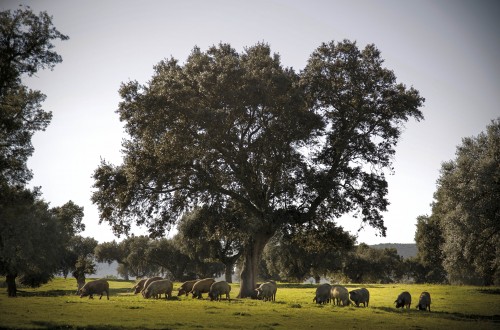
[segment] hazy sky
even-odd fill
[[[500,1],[419,0],[371,1],[314,1],[259,1],[191,1],[187,0],[169,1],[55,1],[1,1],[0,10],[17,8],[19,4],[27,4],[36,12],[44,10],[50,14],[57,29],[70,37],[68,41],[57,43],[56,50],[64,59],[53,71],[38,72],[37,77],[24,81],[32,88],[41,90],[47,97],[43,108],[53,112],[53,120],[46,131],[35,134],[33,141],[35,152],[28,165],[34,172],[33,186],[42,186],[43,197],[55,207],[71,200],[84,208],[86,229],[83,236],[93,236],[100,242],[116,239],[107,223],[98,225],[98,210],[90,201],[93,181],[91,176],[102,158],[116,164],[121,164],[121,143],[124,136],[122,126],[115,111],[120,100],[118,90],[121,83],[133,79],[145,83],[152,77],[154,65],[164,58],[174,57],[183,63],[195,45],[203,50],[220,42],[229,43],[239,51],[258,42],[267,42],[275,53],[279,53],[283,64],[299,71],[303,69],[310,54],[324,41],[356,40],[360,49],[372,42],[381,50],[386,67],[394,71],[399,82],[416,88],[426,100],[423,110],[425,120],[421,122],[409,121],[398,145],[395,160],[395,174],[388,178],[390,207],[385,215],[387,237],[377,237],[375,231],[367,227],[359,233],[358,242],[375,243],[410,243],[414,241],[416,216],[429,214],[441,163],[454,158],[456,147],[463,137],[478,135],[495,118],[500,117]],[[356,234],[360,224],[359,220],[345,218],[338,222]],[[137,229],[136,235],[145,232]]]

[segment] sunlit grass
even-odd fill
[[[246,299],[235,299],[240,287],[232,283],[232,301],[214,302],[183,297],[174,297],[170,300],[148,300],[131,293],[132,281],[110,281],[110,300],[96,298],[92,300],[75,296],[76,284],[74,279],[57,279],[38,289],[22,289],[17,298],[8,298],[5,288],[0,289],[0,327],[32,328],[79,327],[106,328],[136,328],[191,329],[195,328],[230,329],[289,329],[374,328],[471,329],[500,329],[500,288],[484,288],[459,286],[388,284],[364,285],[370,292],[370,304],[368,308],[344,307],[329,305],[317,305],[313,303],[315,285],[279,285],[276,302],[268,302]],[[401,291],[409,291],[412,295],[412,308],[408,310],[395,309],[393,302]],[[432,299],[431,313],[415,310],[421,291],[430,291]],[[349,290],[361,287],[360,285],[347,285]],[[174,291],[181,285],[175,282]],[[481,292],[483,288],[490,293]]]

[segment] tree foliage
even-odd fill
[[[79,290],[85,283],[86,279],[86,275],[94,274],[97,270],[94,255],[94,250],[99,243],[93,238],[76,235],[71,238],[66,251],[66,259],[68,267],[66,270],[71,272],[72,276],[77,280],[77,286]]]
[[[158,274],[159,269],[155,263],[151,263],[148,259],[149,252],[152,242],[150,238],[146,236],[130,236],[119,242],[114,241],[110,242],[104,242],[98,245],[95,249],[95,253],[96,259],[100,262],[106,262],[110,263],[116,260],[119,264],[119,273],[127,280],[129,276],[140,277],[144,277]]]
[[[442,164],[441,172],[435,197],[433,212],[439,219],[444,241],[442,249],[444,256],[443,265],[448,274],[450,282],[488,285],[500,283],[500,210],[500,147],[500,118],[493,121],[484,132],[475,137],[464,138],[457,150],[455,159]]]
[[[363,243],[356,247],[356,250],[350,254],[344,265],[343,270],[344,274],[350,278],[355,283],[393,283],[398,281],[407,273],[404,268],[404,262],[402,257],[397,254],[397,250],[394,248],[374,249]]]
[[[321,277],[326,277],[330,274],[341,270],[344,263],[349,252],[354,248],[355,238],[341,228],[331,222],[327,222],[316,225],[300,226],[293,227],[275,236],[265,248],[263,257],[265,261],[267,270],[270,276],[276,279],[287,281],[303,281],[310,277],[314,277],[318,283]]]
[[[59,208],[50,209],[49,204],[43,201],[39,188],[31,190],[24,187],[33,176],[27,165],[27,160],[34,150],[31,141],[33,134],[46,128],[52,117],[51,113],[43,110],[41,105],[46,97],[39,91],[31,90],[21,83],[24,75],[32,76],[40,69],[51,69],[63,59],[53,50],[54,46],[52,42],[57,39],[64,40],[69,38],[52,27],[52,18],[45,12],[36,15],[27,7],[12,11],[0,11],[0,220],[0,275],[6,275],[9,296],[15,296],[17,289],[15,281],[17,277],[21,283],[35,287],[47,282],[64,265],[63,252],[70,237],[84,228],[82,224],[83,209],[81,214],[70,212],[79,208],[71,201]]]
[[[52,42],[57,39],[64,40],[69,38],[62,34],[52,26],[52,19],[46,12],[42,12],[37,16],[28,7],[12,11],[0,11],[0,172],[0,184],[25,184],[33,177],[26,165],[27,159],[33,152],[31,137],[37,131],[44,130],[50,122],[52,114],[42,109],[41,104],[46,97],[39,91],[30,90],[20,82],[23,75],[33,76],[39,69],[52,68],[63,59],[53,50],[54,46]]]
[[[443,260],[444,256],[442,250],[444,242],[442,230],[437,216],[434,214],[430,216],[419,216],[417,220],[415,237],[415,241],[417,245],[418,253],[415,261],[420,263],[420,267],[413,265],[415,272],[415,278],[417,282],[436,283],[443,283],[447,281],[445,269],[443,267]]]
[[[153,241],[147,256],[148,261],[159,268],[160,272],[166,274],[173,279],[179,281],[191,280],[195,278],[200,278],[202,277],[197,275],[189,256],[182,252],[183,241],[177,236],[171,239],[163,238]]]
[[[210,208],[206,207],[198,208],[187,214],[182,217],[178,225],[179,235],[188,253],[192,258],[202,256],[208,261],[217,261],[224,264],[226,281],[232,283],[232,276],[234,267],[242,252],[246,236],[242,234],[247,218],[242,211],[234,207],[218,208],[213,206]]]
[[[103,161],[94,172],[95,189],[92,200],[98,206],[101,221],[109,222],[116,233],[126,233],[134,222],[148,227],[152,235],[162,236],[183,214],[197,206],[236,203],[246,214],[244,257],[241,278],[240,297],[252,294],[263,249],[274,234],[288,225],[302,225],[314,221],[330,221],[343,214],[353,212],[385,235],[382,213],[387,208],[385,171],[390,168],[394,149],[406,121],[411,118],[422,119],[420,108],[424,101],[417,91],[397,82],[393,72],[383,67],[379,52],[373,44],[360,51],[353,41],[322,44],[311,56],[305,69],[299,74],[292,69],[283,67],[278,54],[272,54],[269,45],[257,44],[239,53],[226,44],[210,47],[205,53],[196,47],[182,66],[176,59],[163,60],[156,67],[152,78],[145,86],[133,81],[123,84],[120,89],[122,99],[118,112],[130,138],[123,143],[124,156],[122,165],[113,165]]]
[[[446,280],[454,284],[465,284],[488,285],[500,283],[500,206],[498,202],[500,198],[500,118],[492,121],[485,131],[474,137],[463,138],[461,145],[457,147],[456,158],[442,164],[430,216],[420,216],[417,220],[417,230],[415,239],[418,247],[418,260],[422,265],[425,281],[440,282]]]
[[[19,282],[25,285],[36,287],[49,281],[64,265],[67,246],[71,237],[68,232],[75,233],[81,225],[79,217],[69,218],[67,213],[61,212],[61,208],[49,209],[49,204],[41,199],[41,192],[37,189],[33,190],[17,187],[9,187],[0,191],[0,241],[0,274],[7,277],[9,296],[16,296],[15,278],[19,277]],[[63,208],[74,203],[68,202]]]

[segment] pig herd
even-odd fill
[[[338,285],[331,285],[326,283],[320,285],[316,290],[315,296],[312,301],[318,304],[332,303],[339,306],[349,306],[351,303],[359,307],[362,303],[364,307],[369,307],[370,293],[366,288],[362,288],[349,291],[344,286]],[[220,301],[224,295],[226,300],[230,300],[231,286],[225,281],[217,281],[211,277],[199,280],[194,280],[183,282],[178,290],[178,296],[192,294],[193,298],[201,299],[203,293],[208,293],[208,297],[212,300]],[[161,298],[162,293],[166,298],[172,298],[173,284],[170,280],[159,277],[154,277],[140,280],[132,289],[135,294],[141,293],[144,298]],[[100,294],[100,299],[105,292],[109,301],[109,284],[104,278],[86,283],[79,291],[81,298],[88,296],[92,299],[94,294]],[[256,298],[266,301],[276,301],[277,284],[273,281],[269,281],[258,285],[255,287]],[[399,294],[394,302],[397,308],[410,308],[412,299],[410,293],[406,291]],[[418,305],[415,307],[420,310],[430,310],[431,298],[429,292],[422,292],[419,298]]]
[[[365,288],[356,289],[349,292],[344,286],[338,285],[331,285],[326,283],[319,286],[316,290],[316,294],[312,301],[318,304],[334,303],[334,305],[347,306],[352,303],[359,307],[362,303],[364,307],[368,307],[370,296],[369,291]],[[397,299],[395,301],[396,308],[405,308],[409,309],[411,305],[411,294],[406,291],[398,295]],[[422,292],[419,298],[419,302],[416,309],[423,310],[430,310],[431,300],[430,294],[427,292]]]

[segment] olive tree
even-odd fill
[[[437,183],[432,217],[437,219],[442,236],[442,244],[443,266],[451,283],[490,285],[500,283],[500,205],[500,140],[500,117],[489,124],[486,130],[477,136],[464,138],[462,144],[458,146],[455,159],[442,164],[441,173]]]

